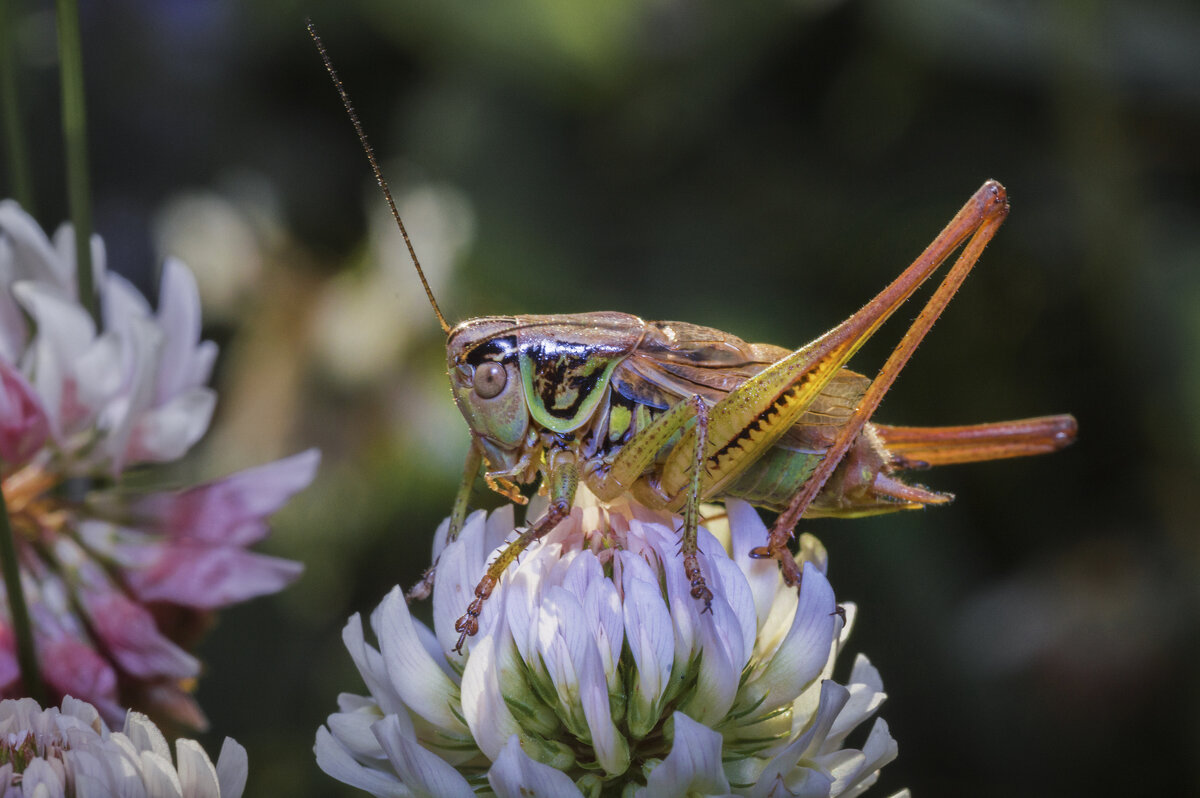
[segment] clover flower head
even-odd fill
[[[865,657],[858,656],[844,685],[830,677],[854,616],[854,605],[838,606],[826,576],[826,554],[814,537],[801,538],[803,581],[799,591],[785,586],[774,562],[749,557],[767,531],[751,505],[729,499],[726,518],[714,518],[700,531],[701,567],[714,594],[710,613],[692,596],[678,556],[680,518],[621,499],[604,506],[581,488],[573,513],[506,572],[480,615],[480,628],[463,657],[453,654],[455,620],[466,606],[490,556],[515,533],[512,507],[471,516],[458,538],[441,549],[433,595],[433,630],[413,619],[398,587],[370,616],[376,647],[367,642],[360,617],[353,616],[342,635],[370,695],[344,695],[315,740],[316,761],[329,775],[378,796],[569,795],[618,794],[632,796],[734,795],[855,796],[867,789],[898,750],[883,720],[877,719],[859,750],[845,740],[884,701],[881,679]]]
[[[87,796],[127,796],[131,798],[239,798],[243,792],[248,772],[245,748],[226,737],[216,766],[196,741],[182,738],[176,741],[174,761],[165,737],[146,716],[132,711],[127,715],[122,732],[111,732],[94,706],[68,696],[63,699],[61,708],[42,709],[32,698],[0,700],[0,792],[7,798],[83,798]]]
[[[198,728],[205,720],[189,693],[201,665],[187,649],[217,608],[279,590],[299,575],[300,564],[247,551],[267,534],[266,518],[313,479],[318,455],[308,452],[212,482],[177,490],[133,489],[123,478],[132,467],[139,467],[138,485],[153,483],[151,466],[180,459],[207,430],[217,395],[207,384],[218,348],[201,337],[201,315],[194,277],[182,263],[169,259],[164,266],[156,309],[125,279],[106,270],[103,242],[92,237],[93,270],[100,301],[100,322],[95,321],[78,298],[72,232],[64,225],[51,241],[14,201],[0,201],[0,485],[16,542],[23,591],[31,617],[41,677],[55,696],[75,695],[92,703],[109,723],[120,723],[131,706]],[[0,602],[0,697],[20,694],[11,612]]]

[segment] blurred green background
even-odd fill
[[[82,1],[82,9],[96,224],[114,267],[150,290],[163,255],[178,254],[199,274],[210,335],[221,343],[218,419],[190,468],[208,477],[318,444],[326,454],[318,481],[279,517],[269,550],[306,562],[306,576],[282,595],[226,611],[201,650],[208,667],[198,694],[211,719],[210,752],[229,734],[250,749],[250,795],[353,795],[317,771],[310,749],[339,691],[364,692],[339,638],[349,614],[370,611],[395,583],[411,585],[427,563],[432,528],[449,509],[468,436],[444,385],[442,336],[425,304],[345,116],[302,26],[312,15],[362,115],[448,316],[618,310],[715,326],[749,339],[797,347],[847,316],[907,265],[986,177],[1008,186],[1013,211],[977,269],[878,411],[891,424],[954,424],[1072,411],[1080,419],[1080,442],[1054,457],[945,468],[920,479],[959,498],[951,507],[905,516],[804,524],[828,545],[837,596],[861,605],[851,645],[879,666],[890,696],[882,711],[901,747],[877,792],[910,786],[918,796],[1200,795],[1197,589],[1200,579],[1200,8],[1193,2],[867,0],[863,2],[476,2],[153,0]],[[52,3],[14,0],[9,5],[39,218],[50,229],[66,216]],[[854,362],[873,371],[902,332],[898,318]]]

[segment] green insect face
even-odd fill
[[[452,329],[448,341],[448,368],[456,402],[476,437],[484,447],[494,471],[515,463],[531,423],[562,435],[580,428],[591,419],[604,396],[614,368],[641,340],[644,324],[638,317],[615,313],[591,313],[578,315],[491,317],[469,320]]]
[[[503,334],[512,329],[515,319],[501,317],[468,320],[451,331],[447,346],[448,371],[455,401],[474,434],[483,446],[489,462],[494,470],[501,470],[515,464],[528,429],[530,418],[523,391],[515,336]]]

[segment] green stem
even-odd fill
[[[86,121],[81,39],[78,10],[75,0],[56,0],[57,19],[62,95],[62,109],[68,178],[68,196],[75,237],[79,301],[99,324],[98,301],[93,283],[90,242],[92,228],[88,166]]]
[[[16,39],[10,6],[12,0],[0,0],[0,114],[4,119],[5,159],[8,163],[11,182],[9,189],[13,197],[30,213],[34,213],[32,184],[25,140],[22,128],[18,92],[16,48]]]
[[[0,491],[0,568],[6,592],[16,640],[18,662],[25,694],[45,706],[45,695],[38,668],[28,609],[25,602],[14,540],[6,504],[2,491]]]

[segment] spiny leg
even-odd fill
[[[700,492],[708,427],[708,407],[700,397],[694,395],[689,400],[696,418],[693,468],[683,515],[684,522],[681,543],[685,573],[691,585],[690,595],[695,599],[705,601],[705,611],[711,612],[713,594],[706,584],[698,559],[698,536]]]
[[[469,508],[469,500],[473,485],[482,465],[482,451],[473,439],[467,453],[462,476],[453,506],[446,535],[446,544],[455,540],[463,527]],[[406,595],[406,599],[409,603],[414,600],[427,598],[432,591],[437,564],[437,559],[424,573],[421,579]]]
[[[485,602],[490,596],[505,571],[529,545],[546,535],[568,516],[578,483],[578,469],[574,452],[567,449],[556,449],[546,453],[546,464],[544,469],[550,493],[550,505],[540,518],[521,533],[517,538],[506,545],[489,566],[474,591],[475,598],[470,603],[464,615],[459,618],[454,627],[460,635],[453,651],[460,654],[467,637],[472,636],[478,632],[479,625],[478,620]]]
[[[777,520],[769,535],[768,545],[751,551],[751,557],[772,557],[778,561],[788,584],[799,585],[800,569],[788,551],[787,543],[796,524],[839,464],[918,345],[948,304],[1007,215],[1008,206],[1005,189],[994,181],[987,181],[923,254],[922,259],[934,255],[940,262],[961,242],[965,232],[969,239],[958,259],[889,357],[861,400],[853,416],[840,430],[817,468]]]

